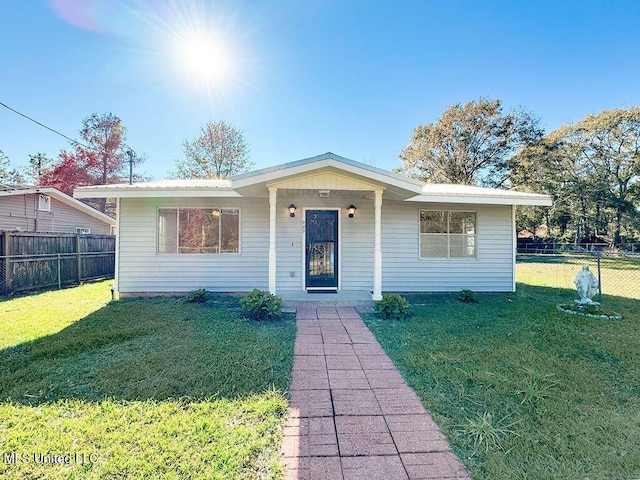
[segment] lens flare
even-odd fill
[[[202,0],[48,0],[53,11],[68,23],[84,30],[111,37],[116,45],[120,43],[124,47],[117,52],[117,66],[111,70],[121,71],[123,76],[143,74],[146,82],[161,84],[175,94],[177,85],[183,90],[219,100],[229,99],[243,87],[251,86],[251,71],[254,67],[255,59],[246,45],[251,32],[241,8]]]
[[[229,54],[229,47],[225,46],[222,41],[213,38],[209,36],[197,33],[191,33],[179,41],[177,50],[179,55],[178,59],[185,69],[185,74],[190,77],[194,81],[212,85],[222,83],[228,80],[233,74],[233,67],[232,60]]]

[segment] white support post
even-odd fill
[[[119,300],[120,296],[119,284],[120,270],[120,244],[121,232],[120,234],[121,226],[121,199],[116,197],[116,225],[115,254],[114,277],[114,283],[112,295],[112,299]]]
[[[381,237],[381,217],[382,195],[383,192],[380,188],[375,191],[375,216],[374,239],[374,282],[372,299],[375,301],[382,299],[382,260]]]
[[[275,295],[276,293],[276,230],[277,208],[277,188],[271,187],[269,189],[270,222],[269,249],[269,292]]]
[[[517,244],[516,218],[516,206],[512,204],[511,208],[512,218],[511,226],[512,238],[512,292],[516,292],[516,274]]]

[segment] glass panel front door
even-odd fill
[[[305,231],[306,259],[306,287],[310,289],[316,288],[329,289],[337,289],[338,285],[338,212],[333,210],[307,210],[305,216],[306,226]]]

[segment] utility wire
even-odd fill
[[[93,148],[87,146],[76,140],[71,138],[52,128],[47,126],[40,122],[27,115],[16,110],[2,102],[0,102],[0,105],[17,114],[29,120],[50,131],[56,134],[61,136],[74,144],[81,146],[90,150],[93,150]]]
[[[9,106],[2,102],[0,102],[0,105],[13,112],[27,119],[48,130],[68,140],[74,144],[85,148],[89,150],[95,150],[97,149],[88,146],[76,140],[71,138],[52,128],[19,111]],[[128,145],[124,143],[122,144],[129,149],[137,157],[135,150]]]
[[[0,101],[0,105],[13,112],[25,118],[50,131],[68,140],[73,144],[86,148],[86,149],[96,151],[96,149],[89,147],[78,141],[69,137],[54,129],[15,109]],[[137,153],[127,144],[123,142],[123,144],[128,150],[126,153],[129,159],[124,161],[129,162],[129,184],[132,184],[133,180],[133,170],[134,158],[137,158]]]

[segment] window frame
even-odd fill
[[[242,246],[242,220],[242,209],[238,207],[209,206],[205,207],[199,206],[185,206],[181,207],[158,207],[156,211],[155,236],[156,240],[156,255],[178,255],[197,256],[201,255],[212,256],[219,256],[240,255]],[[232,252],[228,251],[223,252],[221,251],[222,234],[218,238],[218,252],[180,252],[180,210],[215,210],[232,210],[237,211],[238,223],[237,235],[238,239],[238,246],[237,251]],[[174,211],[176,218],[175,241],[176,248],[175,251],[167,252],[160,251],[160,234],[159,227],[161,211]],[[220,229],[222,226],[222,222],[220,222]]]
[[[422,261],[442,260],[465,261],[474,261],[478,259],[478,210],[472,210],[448,209],[426,208],[420,208],[418,211],[418,258]],[[421,232],[421,218],[422,212],[445,212],[447,219],[447,233],[425,233]],[[423,235],[441,236],[447,238],[446,248],[447,252],[447,256],[422,256],[422,243]],[[451,233],[451,213],[460,213],[473,214],[475,218],[474,221],[474,234],[461,234]],[[451,256],[451,235],[463,237],[474,237],[473,255],[469,256]]]

